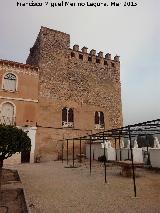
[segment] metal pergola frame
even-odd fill
[[[91,174],[92,165],[91,148],[93,143],[96,142],[103,143],[106,141],[104,140],[114,139],[115,141],[115,150],[117,147],[117,140],[119,144],[119,149],[121,149],[120,145],[122,137],[123,138],[128,138],[130,141],[131,163],[132,161],[132,174],[134,189],[134,196],[136,197],[137,195],[136,190],[135,173],[133,157],[133,152],[132,139],[140,135],[146,136],[147,135],[159,135],[160,133],[160,119],[155,119],[157,120],[153,120],[126,126],[118,128],[111,129],[88,135],[81,137],[72,138],[66,139],[67,145],[67,165],[69,161],[68,154],[68,146],[69,142],[72,142],[72,155],[73,167],[75,167],[75,141],[79,140],[80,144],[79,148],[80,152],[80,163],[81,161],[81,155],[82,157],[81,146],[83,141],[89,141],[90,147],[90,176]],[[107,182],[106,177],[106,161],[104,161],[104,165],[105,183]],[[62,161],[63,163],[64,150],[64,146],[62,143]],[[104,156],[106,157],[105,147],[104,145]],[[120,152],[120,161],[121,159],[121,150]],[[116,155],[116,161],[117,159],[117,153]],[[146,146],[148,146],[147,143]]]

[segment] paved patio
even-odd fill
[[[67,163],[56,162],[51,162],[36,164],[22,164],[15,166],[18,170],[25,189],[28,202],[30,206],[31,212],[36,213],[107,213],[125,213],[123,212],[132,213],[160,213],[160,173],[156,173],[153,171],[148,171],[141,169],[138,170],[139,177],[136,178],[137,188],[137,194],[138,198],[133,198],[133,179],[120,176],[120,167],[107,167],[107,179],[110,184],[104,184],[104,172],[102,164],[94,163],[91,177],[89,173],[89,163],[82,164],[82,166],[77,168],[64,168]]]

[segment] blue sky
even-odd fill
[[[139,0],[137,7],[109,7],[91,8],[87,7],[81,8],[56,8],[44,7],[34,8],[29,7],[17,8],[15,0],[6,0],[0,2],[0,58],[4,59],[13,60],[25,63],[30,48],[33,44],[39,31],[41,26],[45,26],[51,28],[70,34],[71,38],[71,47],[75,44],[79,44],[80,48],[87,46],[89,50],[93,49],[106,53],[110,52],[113,58],[116,54],[120,55],[121,66],[122,101],[124,124],[127,124],[160,118],[160,21],[160,15],[159,11],[160,5],[160,0]],[[103,1],[97,1],[93,0],[92,2],[110,2],[109,0]],[[29,2],[29,0],[19,0],[19,2]],[[79,1],[74,0],[71,2],[85,2],[85,0]],[[43,0],[39,0],[38,2],[44,2]],[[123,4],[123,0],[118,0]],[[48,1],[52,3],[57,1]]]

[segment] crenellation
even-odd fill
[[[96,50],[92,49],[89,53],[87,52],[88,48],[84,46],[81,50],[80,52],[79,47],[79,45],[75,45],[74,44],[73,49],[69,49],[70,51],[71,60],[72,58],[79,59],[84,62],[95,63],[98,65],[99,64],[101,66],[111,66],[112,68],[119,67],[120,59],[119,61],[120,56],[116,55],[112,60],[111,55],[110,53],[105,54],[105,56],[103,56],[103,52],[101,51],[96,54]]]
[[[79,51],[79,45],[74,45],[73,48],[74,51]]]
[[[96,54],[96,50],[92,49],[90,52],[90,54],[95,56]]]
[[[87,53],[87,50],[88,48],[84,46],[82,49],[82,53]]]
[[[111,54],[109,53],[108,52],[105,56],[106,61],[107,60],[111,60]]]
[[[121,57],[116,55],[114,58],[115,63],[116,62],[117,62],[121,61],[118,59]]]
[[[71,60],[72,58],[79,59],[84,62],[96,63],[98,66],[98,64],[102,66],[110,66],[114,67],[117,66],[113,63],[120,62],[119,57],[120,59],[120,57],[116,55],[112,61],[111,54],[107,53],[104,58],[103,53],[102,51],[101,51],[97,53],[97,56],[96,54],[96,50],[92,49],[89,53],[87,52],[88,48],[87,47],[83,47],[81,50],[83,51],[79,51],[79,45],[75,45],[74,44],[73,49],[68,49],[70,50],[70,54],[71,58],[70,56]]]
[[[98,57],[103,58],[103,52],[101,50],[98,54]]]

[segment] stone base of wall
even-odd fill
[[[54,160],[61,160],[62,158],[62,144],[63,146],[63,159],[67,159],[67,141],[66,139],[71,139],[75,137],[78,137],[86,135],[90,133],[90,132],[83,130],[63,129],[58,129],[44,128],[38,127],[37,131],[36,140],[35,155],[35,159],[39,157],[41,162],[45,161]],[[80,143],[79,139],[74,141],[74,145],[75,156],[80,153]],[[69,140],[68,143],[68,154],[70,159],[72,158],[73,148],[73,141]],[[83,141],[82,144],[82,153],[86,154],[85,153],[85,141]]]
[[[13,155],[9,158],[5,160],[4,161],[4,165],[12,165],[21,164],[21,153],[17,153]],[[30,163],[34,163],[34,155],[32,152],[30,155]]]

